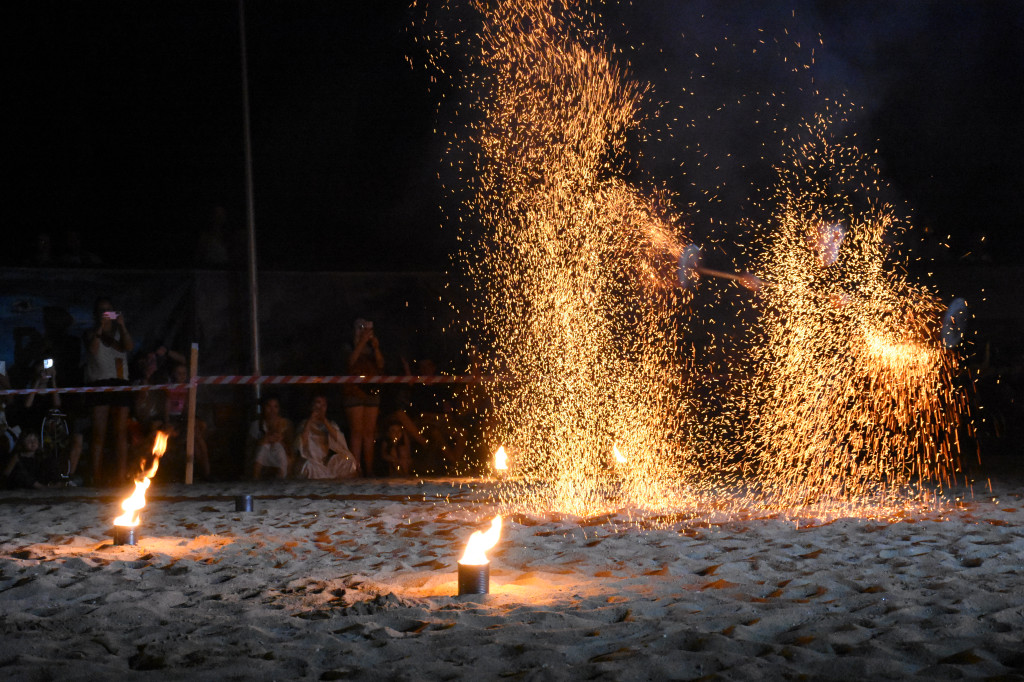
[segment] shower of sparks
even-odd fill
[[[587,515],[620,506],[660,506],[680,496],[680,482],[688,479],[680,433],[688,407],[679,317],[686,294],[670,283],[678,252],[677,219],[664,192],[623,181],[628,136],[640,130],[648,87],[633,80],[617,60],[617,50],[602,37],[597,15],[543,0],[473,3],[484,21],[472,40],[478,48],[462,86],[475,120],[469,139],[472,158],[470,211],[484,228],[462,255],[481,300],[469,317],[489,335],[491,371],[508,379],[493,386],[495,439],[507,446],[515,467],[502,487],[502,499],[515,506]],[[614,444],[630,453],[629,466],[615,465]]]
[[[438,74],[456,64],[441,94],[454,125],[443,133],[466,207],[458,261],[471,280],[470,302],[459,314],[481,344],[487,371],[505,379],[490,385],[489,439],[508,447],[510,468],[496,485],[506,510],[594,515],[625,507],[642,515],[712,513],[754,509],[815,510],[823,514],[891,512],[923,501],[925,484],[948,484],[956,470],[962,395],[955,388],[956,357],[939,340],[942,310],[934,296],[891,269],[889,240],[900,227],[891,208],[876,198],[880,183],[865,154],[830,138],[830,122],[825,115],[805,125],[778,172],[778,185],[766,203],[772,218],[757,226],[751,269],[763,282],[754,295],[757,319],[737,314],[736,333],[697,349],[689,335],[692,290],[676,285],[685,240],[671,194],[643,178],[632,158],[658,108],[650,102],[650,86],[632,79],[621,51],[606,39],[593,6],[554,0],[469,0],[467,6],[443,3],[454,22],[427,32],[428,58]],[[750,343],[745,359],[725,346]]]
[[[754,422],[746,432],[746,449],[755,459],[760,489],[774,506],[843,511],[919,496],[925,484],[950,485],[959,464],[958,430],[964,398],[951,381],[957,372],[956,355],[944,348],[940,336],[943,308],[936,297],[887,265],[901,228],[891,207],[878,199],[880,181],[868,158],[846,141],[834,138],[830,119],[823,115],[808,123],[780,167],[769,227],[758,231],[765,236],[757,270],[770,284],[762,289],[760,327],[752,352],[751,375],[743,393]],[[850,232],[836,254],[821,237],[841,222]]]

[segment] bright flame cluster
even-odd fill
[[[160,459],[166,451],[168,434],[157,431],[152,452],[153,458],[147,467],[145,462],[140,463],[140,471],[135,480],[135,484],[132,494],[121,503],[123,514],[115,518],[113,522],[115,526],[134,527],[139,524],[139,511],[146,505],[146,492],[150,486],[151,480],[158,470]]]
[[[463,554],[458,563],[464,565],[480,566],[488,564],[487,552],[495,546],[500,539],[502,524],[502,515],[497,515],[492,521],[489,529],[485,532],[475,531],[471,534]]]

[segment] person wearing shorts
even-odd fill
[[[380,403],[379,387],[365,384],[346,384],[343,388],[343,403],[351,434],[351,448],[357,459],[362,462],[362,471],[364,476],[374,476],[374,443]],[[354,347],[348,358],[348,374],[358,376],[374,376],[380,374],[384,366],[384,359],[381,353],[378,340],[374,333],[373,322],[358,318],[355,323]]]
[[[123,313],[117,312],[109,298],[101,297],[96,300],[94,307],[94,326],[86,332],[84,341],[87,352],[85,375],[87,386],[99,387],[128,386],[128,354],[135,347],[132,338],[128,331]],[[100,485],[104,480],[103,472],[104,450],[108,428],[111,424],[117,468],[115,483],[122,483],[127,479],[128,422],[132,399],[131,392],[101,392],[89,394],[92,416],[92,426],[90,442],[90,456],[92,460],[92,485]]]

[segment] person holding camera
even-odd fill
[[[362,461],[362,471],[364,476],[374,476],[374,444],[377,420],[380,404],[380,386],[364,384],[346,384],[343,388],[343,402],[351,434],[351,448],[358,461]],[[379,342],[374,332],[373,322],[361,318],[356,320],[354,346],[348,358],[348,375],[368,377],[379,375],[384,367],[384,360],[379,347]]]
[[[124,315],[116,311],[108,297],[99,297],[94,305],[94,327],[86,332],[84,341],[87,352],[86,379],[88,387],[128,386],[128,355],[135,346],[127,327]],[[91,395],[92,413],[92,427],[90,449],[92,463],[93,485],[99,485],[103,477],[103,456],[108,427],[112,426],[117,469],[117,483],[123,483],[127,476],[128,422],[132,399],[130,392],[100,392]]]

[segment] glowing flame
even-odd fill
[[[464,565],[483,565],[489,563],[486,552],[495,546],[500,539],[502,519],[501,515],[497,515],[492,521],[490,529],[485,532],[475,531],[470,537],[463,555],[458,563]]]
[[[617,445],[613,444],[613,453],[616,464],[625,464],[627,461],[627,457],[623,456],[617,447]]]
[[[503,446],[499,446],[498,450],[494,453],[494,470],[504,472],[508,470],[507,454]]]
[[[158,468],[160,459],[165,452],[168,434],[158,431],[154,442],[152,462],[148,468],[143,468],[135,482],[135,488],[131,495],[121,503],[123,514],[114,519],[114,525],[121,526],[134,527],[138,525],[139,521],[138,511],[144,507],[146,502],[145,495],[150,483]]]

